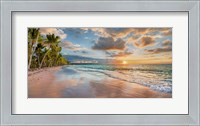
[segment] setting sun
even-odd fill
[[[123,61],[122,64],[127,64],[127,61]]]

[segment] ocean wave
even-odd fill
[[[98,69],[79,68],[76,69],[83,72],[91,72],[95,73],[94,72],[103,74],[111,78],[116,79],[123,81],[125,81],[131,83],[136,83],[150,88],[157,91],[162,92],[168,93],[172,93],[172,80],[170,79],[161,79],[149,78],[143,75],[137,75],[137,73],[135,74],[131,74],[129,73],[133,73],[135,72],[126,73],[119,71],[113,71]]]
[[[117,71],[119,72],[123,71],[128,72],[128,71],[132,72],[135,71],[133,72],[147,73],[163,75],[167,75],[171,76],[172,72],[171,67],[171,65],[130,65],[126,66],[120,65],[78,65],[74,67],[81,68],[96,70],[100,70],[113,71]]]

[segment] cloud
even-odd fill
[[[132,43],[135,47],[143,48],[147,46],[154,46],[156,43],[157,45],[156,40],[157,39],[159,39],[165,37],[162,34],[163,30],[165,32],[167,28],[149,28],[145,29],[141,30],[141,31],[138,29],[134,31],[139,31],[137,34],[134,34],[132,35],[128,38],[127,39],[128,43]],[[144,34],[138,34],[140,33],[146,33]]]
[[[80,52],[86,54],[84,53],[89,53],[87,51],[83,50]]]
[[[84,50],[73,50],[74,53],[79,53],[86,54],[90,52],[87,50],[88,51]]]
[[[172,28],[146,28],[146,31],[144,28],[143,33],[141,32],[137,32],[135,33],[142,34],[149,34],[153,37],[154,35],[154,38],[160,38],[164,36],[171,36],[172,34]]]
[[[151,46],[155,45],[155,39],[151,37],[142,37],[140,41],[138,42],[139,41],[134,41],[134,45],[137,47],[142,48],[147,46]]]
[[[151,31],[151,28],[134,28],[133,30],[134,34],[145,34]]]
[[[97,28],[93,27],[95,28],[79,28],[85,32],[83,33],[88,33],[86,32],[90,31],[94,32],[95,35],[103,37],[110,37],[110,35],[106,32],[106,28],[101,28],[95,27]]]
[[[133,52],[127,51],[119,52],[113,51],[115,52],[111,51],[106,51],[106,54],[110,57],[125,57],[133,54]]]
[[[134,35],[132,36],[127,39],[128,43],[135,43],[141,39],[143,37],[140,35]]]
[[[150,28],[149,31],[154,32],[166,33],[167,32],[172,31],[172,28],[168,27],[164,27],[166,28]]]
[[[83,30],[87,31],[91,31],[95,33],[97,35],[101,37],[112,37],[116,39],[119,38],[123,38],[130,34],[134,33],[136,35],[141,34],[145,34],[151,29],[149,28],[80,28]]]
[[[142,37],[147,36],[149,36],[155,39],[161,38],[165,36],[170,36],[172,31],[172,29],[170,28],[81,28],[81,30],[88,31],[86,32],[90,31],[94,33],[96,35],[100,37],[111,37],[115,40],[119,38],[123,39],[127,37],[129,37],[128,40],[129,41],[134,39],[134,36],[141,36],[136,40],[139,41]]]
[[[146,35],[151,34],[151,37],[158,38],[162,37],[160,34],[160,33],[167,34],[167,32],[171,31],[171,28],[127,28],[117,32],[113,31],[116,33],[116,36],[123,37],[124,37],[132,33],[137,36],[138,35]],[[157,34],[152,34],[155,33]]]
[[[115,28],[106,28],[105,31],[108,35],[114,38],[124,38],[125,37],[133,32],[133,29],[129,28],[119,28],[121,29],[117,28],[119,29]]]
[[[161,53],[170,52],[172,51],[172,47],[165,47],[163,48],[158,48],[154,49],[146,50],[145,51],[152,54],[157,54]]]
[[[172,41],[170,40],[166,40],[162,42],[162,46],[164,47],[161,48],[159,48],[147,50],[144,51],[152,54],[157,54],[161,53],[170,52],[172,51]]]
[[[172,35],[172,31],[167,31],[169,32],[163,32],[163,35],[166,36],[171,36]]]
[[[107,28],[106,27],[105,32],[108,32],[106,33],[111,35],[110,36],[119,38],[123,38],[131,34],[138,35],[144,35],[148,33],[149,32],[151,32],[151,28],[119,28],[121,29],[115,28]]]
[[[172,41],[170,40],[166,40],[162,42],[162,46],[166,47],[171,46],[172,46]]]
[[[172,36],[172,28],[164,28],[160,30],[162,34],[162,35],[167,36]]]
[[[61,39],[65,39],[67,37],[67,33],[66,35],[63,30],[58,28],[40,28],[40,32],[42,35],[51,34],[55,34],[56,36],[60,36]]]
[[[115,40],[111,37],[99,37],[99,38],[95,44],[94,44],[92,48],[96,50],[121,50],[125,49],[125,44],[127,43],[123,40],[119,38],[120,39]]]
[[[64,42],[59,43],[59,45],[66,49],[68,49],[74,51],[84,50],[86,49],[82,47],[78,44],[74,44],[68,41],[64,41]]]

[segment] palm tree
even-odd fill
[[[59,65],[57,66],[61,65],[68,64],[67,60],[59,53],[59,54],[56,61],[56,65]]]
[[[54,54],[53,54],[55,58],[54,61],[54,63],[52,64],[57,65],[57,61],[60,55],[60,50],[61,52],[62,48],[58,46],[54,46],[53,51],[54,49]]]
[[[37,60],[37,64],[38,62],[37,66],[39,67],[39,65],[41,61],[44,54],[45,50],[42,49],[46,48],[41,44],[43,43],[39,43],[36,48],[35,52]]]
[[[29,28],[28,31],[28,38],[29,52],[30,56],[29,54],[28,68],[29,70],[30,68],[33,56],[34,52],[35,54],[35,50],[36,48],[38,43],[38,39],[40,35],[39,30],[39,28]]]
[[[43,57],[39,66],[39,68],[41,68],[45,59],[47,55],[52,49],[53,46],[58,45],[58,44],[60,41],[60,37],[58,36],[53,35],[55,34],[48,34],[47,36],[46,34],[47,41],[44,42],[44,45],[46,45],[47,50]]]
[[[59,45],[60,39],[60,37],[53,34],[47,34],[46,37],[40,35],[39,28],[29,28],[28,31],[28,69],[35,68],[49,67],[60,65],[64,65],[69,63],[60,53],[62,49]]]

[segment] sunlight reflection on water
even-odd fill
[[[169,97],[171,98],[171,92],[167,93],[163,93],[163,90],[168,91],[167,89],[171,90],[171,82],[170,75],[167,75],[167,71],[171,72],[169,66],[164,66],[166,70],[160,70],[160,67],[157,71],[149,67],[145,72],[145,69],[140,69],[140,67],[127,67],[114,66],[116,67],[108,66],[100,66],[96,65],[96,66],[92,65],[92,66],[87,65],[83,66],[79,65],[66,65],[68,66],[63,66],[60,70],[56,71],[47,71],[47,75],[44,75],[45,71],[34,75],[29,79],[29,84],[28,88],[29,98],[146,98]],[[166,84],[165,86],[164,83],[160,86],[159,82],[163,82],[163,78]],[[160,76],[160,80],[156,79]],[[145,85],[146,82],[150,85]],[[146,72],[148,74],[142,74]],[[151,86],[156,86],[156,88]]]

